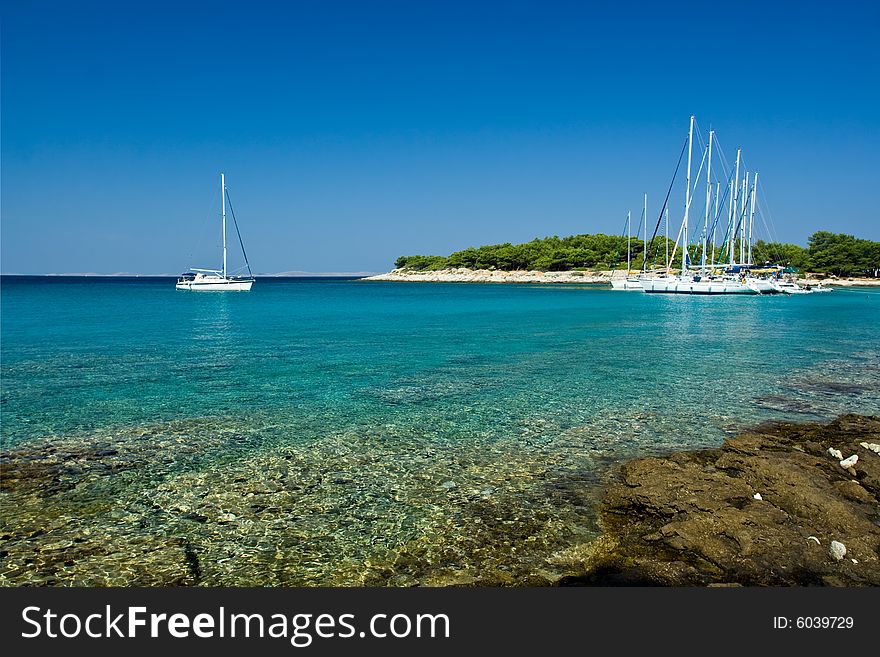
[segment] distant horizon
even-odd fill
[[[0,276],[43,277],[80,277],[113,278],[139,277],[144,278],[174,278],[179,277],[181,273],[144,273],[126,272],[104,273],[88,272],[40,273],[0,272]],[[254,277],[267,278],[296,278],[319,277],[364,277],[378,274],[383,272],[279,272],[277,273],[254,273]]]
[[[760,173],[756,230],[763,239],[804,245],[809,234],[822,229],[880,241],[880,221],[871,195],[880,161],[880,86],[869,82],[880,77],[880,4],[823,2],[642,5],[525,0],[510,3],[394,2],[273,3],[255,0],[244,10],[230,0],[205,5],[161,0],[141,6],[97,0],[62,3],[36,1],[4,5],[2,32],[1,271],[40,274],[48,272],[178,272],[219,262],[220,220],[219,174],[223,171],[251,269],[275,272],[387,272],[400,254],[445,254],[473,246],[588,233],[621,234],[629,210],[635,232],[646,192],[650,226],[659,216],[692,114],[696,117],[692,214],[704,207],[706,170],[699,179],[701,140],[713,129],[716,149],[730,165],[741,146],[744,171]],[[670,225],[679,226],[685,201],[684,162],[669,197]],[[244,264],[235,228],[229,225],[230,271]],[[224,39],[235,43],[234,56],[225,57]]]

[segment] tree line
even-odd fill
[[[809,238],[807,247],[785,243],[757,241],[753,247],[753,253],[760,253],[763,258],[799,270],[841,276],[853,276],[880,277],[880,242],[857,238],[848,234],[837,234],[827,231],[819,231],[812,234]]]
[[[627,260],[627,237],[601,234],[583,234],[561,238],[554,236],[519,244],[508,243],[466,248],[446,256],[430,255],[400,256],[395,262],[395,268],[414,270],[436,270],[453,268],[560,271],[593,269],[604,270],[625,268]],[[753,263],[780,265],[798,270],[841,276],[880,277],[880,243],[848,235],[819,231],[810,236],[807,247],[786,243],[758,241],[752,247]],[[673,241],[660,236],[649,243],[648,268],[664,266],[667,251],[672,254],[674,246]],[[643,242],[632,236],[630,243],[632,269],[641,269],[645,259]],[[702,249],[698,246],[688,252],[693,263],[699,263]],[[721,256],[721,246],[715,246],[716,258]],[[707,256],[711,256],[712,244],[707,246]],[[680,263],[680,251],[675,260]]]

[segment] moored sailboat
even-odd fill
[[[624,277],[616,278],[612,275],[611,283],[612,289],[628,291],[639,291],[643,290],[641,281],[638,275],[634,275],[632,271],[631,228],[631,213],[627,212],[627,269]],[[641,220],[645,223],[645,232],[647,219],[646,215],[647,195],[645,197],[645,212]]]
[[[178,279],[175,287],[179,290],[204,291],[249,291],[255,280],[252,275],[233,210],[232,215],[245,261],[248,275],[244,276],[229,275],[227,268],[226,209],[228,195],[225,184],[225,175],[221,172],[221,207],[222,243],[222,268],[218,270],[208,269],[191,268]]]

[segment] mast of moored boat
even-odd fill
[[[709,210],[711,202],[711,172],[712,150],[714,131],[710,130],[709,133],[708,152],[707,165],[707,177],[706,200],[703,237],[702,243],[701,266],[702,274],[705,275],[706,267],[706,255],[708,236],[708,226]]]
[[[665,251],[666,271],[667,277],[670,272],[669,251],[669,233],[668,229],[669,219],[669,209],[667,204],[665,211]]]
[[[731,267],[735,264],[735,248],[736,224],[738,224],[738,217],[735,218],[738,199],[739,175],[741,153],[741,149],[737,149],[737,155],[734,180],[732,182],[732,193],[730,209],[730,238],[728,248],[730,252],[729,257],[729,263]],[[736,223],[733,222],[736,218]]]
[[[745,264],[746,262],[745,246],[746,240],[746,204],[748,193],[749,172],[746,171],[742,186],[742,193],[739,214],[740,212],[740,217],[739,221],[740,225],[740,264]]]
[[[748,264],[752,265],[752,240],[753,222],[755,210],[756,197],[756,193],[758,182],[758,174],[756,171],[751,196],[749,212],[749,221],[748,238],[749,242],[748,247]]]
[[[690,193],[692,154],[692,141],[695,118],[692,114],[690,118],[688,145],[688,162],[686,184],[686,195],[684,219],[683,218],[682,243],[683,247],[682,252],[682,275],[687,271],[688,245],[688,217],[690,201]]]
[[[223,278],[227,279],[227,256],[226,233],[225,191],[225,177],[224,173],[221,173],[221,195],[222,217],[222,241],[223,251],[222,274]]]
[[[643,272],[647,274],[647,193],[645,193],[644,196],[643,220],[644,228],[643,260]]]
[[[720,186],[720,182],[716,182],[715,199],[715,205],[713,227],[712,250],[711,255],[710,266],[714,267],[715,248],[717,233],[717,225],[719,213],[719,209],[718,205],[719,201]]]
[[[629,277],[631,268],[631,250],[630,246],[631,242],[631,230],[630,226],[631,218],[631,211],[628,211],[627,220],[627,277]]]

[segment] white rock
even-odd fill
[[[840,542],[836,541],[832,541],[830,547],[829,553],[838,561],[842,560],[845,556],[847,551],[845,546]]]
[[[880,444],[863,442],[859,444],[862,447],[878,454],[880,454]]]
[[[828,453],[835,458],[839,460],[843,459],[843,457],[842,453],[838,450],[833,448],[829,448]]]
[[[819,539],[817,537],[813,536],[809,536],[807,539],[808,541],[812,540],[816,542],[817,546],[821,544]]]
[[[857,463],[858,459],[858,455],[855,454],[845,459],[840,461],[840,466],[845,469],[852,467]]]
[[[763,499],[760,493],[756,493],[753,495],[753,499],[757,500],[761,500]]]
[[[859,563],[857,559],[853,558],[851,558],[851,560],[853,564],[857,564]]]

